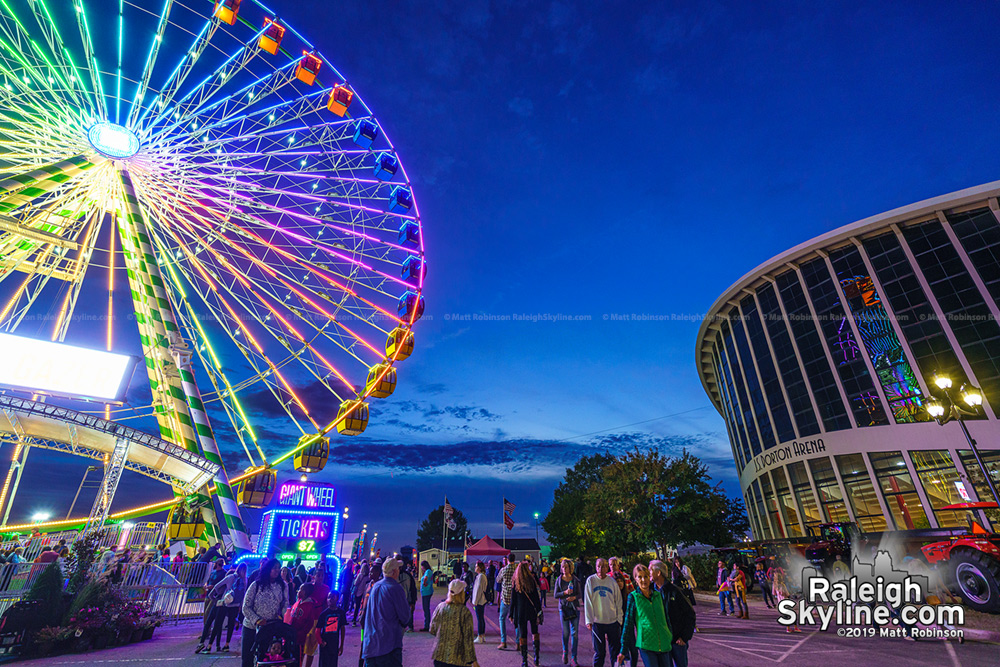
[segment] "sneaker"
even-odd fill
[[[568,655],[566,651],[563,651],[562,656],[562,663],[567,665],[568,661]]]
[[[482,638],[478,636],[473,640],[474,645],[475,644],[482,644],[483,642]]]
[[[724,611],[720,611],[718,614],[718,615],[723,617],[727,616],[727,613]]]
[[[197,654],[201,653],[204,648],[204,644],[200,643],[199,643],[194,652]]]
[[[221,650],[223,652],[228,652],[230,651],[230,647],[229,644],[227,644],[223,646]]]
[[[504,642],[500,644],[497,647],[498,650],[507,650],[507,644]]]
[[[211,647],[209,646],[205,646],[198,652],[201,654],[210,654],[211,652]]]

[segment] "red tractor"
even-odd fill
[[[970,518],[970,531],[963,535],[954,535],[948,539],[928,544],[920,548],[929,564],[946,562],[949,566],[959,593],[968,606],[979,611],[991,613],[1000,613],[1000,533],[991,533],[975,520]],[[941,508],[947,510],[961,510],[998,509],[997,502],[971,502],[951,505]]]

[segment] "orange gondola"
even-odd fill
[[[353,99],[354,93],[344,85],[337,85],[332,89],[327,106],[328,110],[340,117],[344,116],[350,106]]]
[[[265,28],[258,41],[258,47],[274,56],[278,53],[286,29],[275,21],[271,19],[266,19],[264,27]]]
[[[307,52],[303,52],[303,56],[300,60],[295,71],[295,75],[299,80],[308,85],[312,85],[315,81],[317,75],[322,65],[322,60],[315,55]]]
[[[230,25],[234,25],[239,11],[240,5],[242,0],[220,0],[215,3],[214,16],[218,18],[222,21]]]

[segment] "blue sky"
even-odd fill
[[[534,535],[531,512],[546,510],[564,468],[588,452],[652,445],[671,453],[687,447],[710,463],[713,475],[735,496],[738,492],[725,426],[701,389],[694,362],[699,317],[728,285],[768,257],[835,227],[908,203],[996,179],[997,107],[994,80],[1000,49],[994,27],[1000,14],[995,3],[613,2],[337,2],[271,0],[285,17],[323,48],[386,126],[412,179],[424,223],[428,258],[427,315],[417,326],[417,351],[400,365],[397,393],[376,405],[365,436],[334,441],[337,460],[320,477],[340,485],[342,500],[392,548],[412,540],[417,522],[446,495],[470,517],[474,533],[499,533],[501,497],[517,503],[515,535]],[[29,488],[18,500],[24,511],[46,501],[65,509],[68,502]],[[47,455],[75,489],[82,465],[52,455]],[[121,504],[151,488],[137,479],[124,482]],[[632,314],[666,317],[666,321],[634,321]],[[280,424],[265,418],[265,428],[280,432]]]

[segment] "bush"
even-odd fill
[[[717,592],[715,587],[718,557],[713,554],[709,553],[707,554],[699,554],[682,557],[684,564],[688,566],[698,585],[698,590],[704,592],[713,593]]]
[[[43,610],[42,614],[43,618],[42,623],[46,626],[58,626],[62,620],[64,608],[62,595],[63,587],[63,579],[61,570],[58,564],[53,562],[40,574],[26,596],[26,600],[40,602]]]
[[[81,590],[91,577],[91,572],[100,547],[99,543],[106,530],[102,529],[95,531],[91,531],[84,538],[75,540],[72,546],[72,550],[75,563],[73,571],[69,579],[68,590],[75,593]]]

